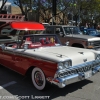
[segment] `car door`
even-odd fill
[[[13,52],[14,52],[14,55],[12,56],[12,60],[13,60],[14,67],[12,66],[12,69],[21,74],[25,74],[25,73],[28,67],[29,67],[29,62],[28,62],[29,58],[24,54],[26,47],[25,45],[27,44],[25,44],[25,41],[29,42],[26,39],[29,39],[29,36],[27,37],[20,36],[19,39],[20,42],[17,44],[17,48],[16,49],[15,48]],[[24,45],[25,44],[25,45]],[[24,47],[25,46],[25,47]]]
[[[56,26],[55,29],[55,33],[58,37],[63,45],[64,43],[65,45],[66,38],[64,37],[64,33],[62,27],[60,26]]]
[[[72,40],[73,40],[73,27],[66,26],[62,28],[64,29],[63,30],[65,35],[64,40],[64,44],[66,45],[70,45]]]
[[[12,66],[14,66],[14,60],[13,62],[14,52],[14,48],[8,47],[3,48],[5,49],[0,50],[0,61],[1,59],[0,63],[5,66],[12,69]]]
[[[13,59],[14,67],[13,65],[12,69],[19,73],[24,74],[26,69],[27,69],[26,66],[28,66],[27,59],[28,61],[28,58],[23,56],[24,49],[17,49],[14,51],[15,53],[12,59]]]

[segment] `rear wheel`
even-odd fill
[[[32,71],[32,81],[36,89],[37,88],[39,90],[44,90],[46,86],[46,79],[44,74],[42,70],[41,69],[36,67],[36,69],[35,67]]]

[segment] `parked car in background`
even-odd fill
[[[41,33],[42,34],[56,34],[59,38],[62,44],[65,45],[75,47],[84,48],[91,49],[100,50],[100,38],[98,37],[91,36],[87,35],[85,35],[80,31],[79,27],[74,26],[60,25],[49,25],[51,26],[46,26],[46,30]]]
[[[13,15],[13,14],[0,14],[0,42],[4,42],[4,41],[13,41],[13,39],[15,39],[17,37],[15,36],[16,34],[15,34],[16,32],[13,32],[13,29],[10,28],[10,29],[8,25],[10,22],[12,22],[12,21],[24,21],[24,16],[21,15]],[[7,25],[8,26],[2,29],[2,27],[3,27]],[[13,32],[13,35],[12,35],[12,32]],[[2,29],[2,30],[1,29]]]
[[[80,31],[83,32],[84,32],[85,28],[86,29],[88,28],[84,26],[80,26]]]
[[[95,29],[85,29],[83,34],[93,36],[100,37],[100,33]]]
[[[42,24],[34,22],[16,21],[18,22],[13,22],[9,23],[10,28],[19,31],[19,34],[17,39],[12,41],[6,42],[0,44],[0,64],[1,64],[23,75],[31,75],[31,77],[33,84],[38,90],[42,90],[46,87],[47,83],[47,81],[58,86],[58,87],[62,88],[69,84],[83,80],[88,78],[94,75],[98,72],[100,71],[100,55],[97,51],[79,48],[77,48],[66,46],[62,46],[59,40],[55,34],[31,34],[31,31],[38,30],[38,31],[43,30],[45,30],[44,26]]]

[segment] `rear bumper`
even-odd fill
[[[65,87],[66,85],[80,81],[88,78],[94,75],[98,72],[100,72],[100,66],[96,67],[92,70],[86,71],[88,72],[83,72],[76,74],[75,74],[68,76],[57,78],[47,78],[47,82],[48,80],[49,82],[54,84],[61,88]]]

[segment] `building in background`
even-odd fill
[[[11,6],[11,14],[22,14],[20,8],[17,6]]]

